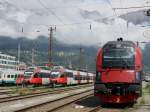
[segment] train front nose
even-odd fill
[[[120,83],[118,82],[123,83],[131,83],[135,82],[135,71],[131,70],[112,70],[114,71],[110,71],[102,72],[101,81],[104,83]]]

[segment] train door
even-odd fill
[[[50,83],[49,78],[49,74],[45,73],[40,74],[43,76],[41,76],[42,80],[42,85],[48,85]]]
[[[87,76],[86,77],[87,83],[89,83],[89,79],[90,80],[88,72],[87,71]]]
[[[72,72],[66,72],[67,80],[67,85],[70,85],[74,84],[73,81],[74,83],[73,74]]]
[[[65,72],[61,74],[57,81],[58,81],[59,84],[67,85],[68,84],[67,81],[67,77],[66,72]]]
[[[77,71],[77,78],[78,76],[77,80],[78,78],[78,83],[76,84],[80,84],[81,82],[81,76],[79,71]]]
[[[4,72],[0,71],[0,86],[2,83],[2,77],[3,73]]]

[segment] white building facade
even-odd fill
[[[18,68],[18,61],[16,61],[16,57],[10,55],[4,54],[0,52],[0,69],[10,69],[17,70]]]

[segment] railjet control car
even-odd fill
[[[94,78],[94,74],[92,73],[91,73],[80,71],[65,69],[61,69],[57,70],[53,70],[51,73],[50,78],[51,81],[50,81],[53,86],[58,85],[65,85],[63,86],[68,85],[74,85],[79,84],[92,83]]]
[[[33,73],[30,75],[29,80],[29,84],[38,85],[49,85],[55,87],[57,85],[61,85],[65,86],[68,85],[83,84],[88,83],[92,83],[94,79],[94,74],[92,73],[88,73],[88,72],[72,70],[60,67],[59,69],[57,66],[57,69],[54,69],[50,71],[51,70],[44,70],[40,68],[35,69]]]
[[[142,56],[141,49],[133,42],[129,41],[125,41],[124,42],[122,38],[120,38],[116,41],[111,41],[105,44],[99,51],[97,56],[96,67],[96,77],[94,87],[94,92],[95,96],[99,97],[103,103],[134,103],[137,99],[139,97],[142,95],[142,68],[143,70],[142,63]]]
[[[30,84],[39,85],[49,85],[50,83],[50,72],[52,72],[48,70],[38,69],[31,75],[30,81],[29,79]]]
[[[18,76],[16,80],[16,84],[19,85],[23,84],[28,85],[31,83],[29,81],[33,73],[37,71],[39,68],[37,67],[31,67],[33,66],[29,67],[24,71],[23,75]]]

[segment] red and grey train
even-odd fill
[[[92,83],[94,78],[94,74],[92,73],[91,73],[80,71],[65,69],[61,69],[57,70],[54,70],[52,71],[50,76],[51,78],[51,83],[53,86],[58,84],[59,85],[72,85],[79,84]]]
[[[31,76],[30,81],[29,79],[30,84],[39,85],[49,85],[50,83],[50,72],[52,71],[39,69],[35,71]]]
[[[96,66],[96,76],[94,86],[94,95],[100,98],[100,100],[104,103],[134,103],[137,99],[139,97],[142,95],[142,68],[143,70],[142,63],[142,54],[141,50],[138,45],[131,41],[125,41],[124,42],[122,38],[120,38],[116,41],[110,41],[103,46],[99,51],[97,55]]]
[[[30,81],[31,75],[37,71],[39,71],[40,68],[36,67],[28,67],[24,72],[24,74],[19,76],[16,81],[16,84],[19,85],[24,84],[29,85],[30,83]]]
[[[30,84],[39,85],[50,85],[54,87],[57,85],[61,85],[65,86],[68,85],[81,84],[94,82],[93,81],[94,74],[93,73],[89,73],[85,72],[72,70],[62,68],[60,69],[52,70],[51,72],[49,71],[40,69],[32,74],[30,80]]]

